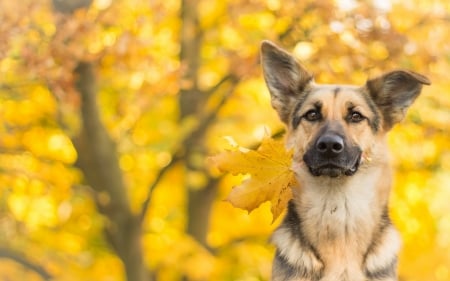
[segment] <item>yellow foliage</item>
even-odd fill
[[[372,42],[369,46],[368,53],[369,57],[373,58],[375,60],[383,60],[388,58],[389,56],[389,52],[384,43],[375,41],[376,42]]]
[[[267,127],[278,133],[282,127],[263,81],[258,61],[260,40],[271,39],[289,49],[313,71],[316,81],[324,83],[364,83],[367,78],[394,68],[408,68],[429,76],[434,85],[425,89],[409,112],[405,121],[394,129],[388,140],[396,173],[391,203],[392,216],[402,235],[404,244],[400,259],[400,276],[403,281],[425,280],[446,281],[450,280],[450,208],[448,203],[450,180],[450,84],[448,80],[450,62],[448,22],[450,7],[449,1],[292,1],[262,0],[198,1],[195,8],[199,15],[198,53],[194,55],[195,68],[179,58],[186,49],[181,44],[181,0],[94,1],[89,9],[80,9],[72,14],[55,13],[51,1],[25,1],[0,1],[0,193],[0,245],[14,249],[52,274],[55,280],[124,280],[124,267],[105,235],[105,228],[114,226],[98,209],[97,201],[105,202],[110,199],[105,192],[95,193],[78,168],[75,142],[83,125],[80,115],[82,102],[73,82],[77,79],[73,71],[79,61],[94,63],[100,116],[112,138],[132,211],[138,213],[154,182],[158,183],[152,192],[149,211],[142,225],[142,241],[147,267],[161,280],[181,280],[183,276],[193,280],[269,280],[273,249],[267,241],[276,225],[271,223],[283,210],[289,195],[290,176],[290,155],[280,143],[266,138],[258,149],[245,151],[224,143],[223,136],[232,136],[244,147],[257,147]],[[212,187],[216,193],[208,214],[199,222],[210,227],[205,241],[200,242],[187,233],[187,221],[201,219],[189,217],[190,195]],[[0,280],[41,280],[37,273],[9,259],[0,259]],[[181,116],[180,98],[187,86],[196,85],[196,97],[202,100],[190,116]],[[214,158],[221,169],[246,175],[234,176],[219,174],[205,158],[222,150],[226,145],[231,149]],[[192,142],[184,142],[207,117],[207,130]],[[223,201],[227,197],[234,205],[253,211],[249,214]],[[194,73],[195,79],[185,80],[186,73]],[[167,168],[167,173],[158,181],[160,171]]]
[[[275,18],[273,14],[272,13],[264,12],[259,12],[257,13],[252,13],[244,15],[242,15],[239,19],[240,24],[245,28],[250,29],[263,30],[268,28],[272,28],[272,27],[275,22]]]
[[[298,42],[293,51],[293,53],[299,60],[304,61],[308,59],[312,56],[317,52],[316,48],[314,44],[310,42]]]

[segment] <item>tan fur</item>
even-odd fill
[[[430,84],[426,77],[410,71],[394,71],[368,81],[365,86],[333,85],[321,85],[314,82],[311,75],[287,53],[267,41],[262,45],[262,61],[265,78],[272,97],[272,104],[287,127],[286,147],[294,151],[292,168],[300,185],[292,189],[294,196],[284,221],[274,233],[272,239],[277,249],[274,264],[272,280],[277,281],[397,281],[396,272],[397,255],[401,244],[399,235],[390,221],[387,210],[392,177],[390,168],[388,151],[385,137],[390,128],[404,117],[407,108],[419,94],[422,84]],[[318,142],[325,136],[332,136],[337,152],[332,153],[331,146],[321,147]],[[364,119],[350,119],[356,111]],[[330,168],[329,163],[339,163]],[[312,110],[314,115],[308,115]]]

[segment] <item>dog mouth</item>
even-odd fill
[[[315,166],[313,166],[307,165],[311,174],[314,176],[328,176],[333,178],[338,177],[342,175],[347,176],[351,176],[355,174],[358,170],[361,160],[361,156],[359,155],[353,162],[352,164],[348,165],[343,165],[336,163],[331,162],[322,164]]]

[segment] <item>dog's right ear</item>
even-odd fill
[[[294,101],[299,97],[312,80],[312,75],[305,69],[288,53],[275,45],[269,41],[263,41],[261,47],[261,61],[265,80],[271,95],[271,101],[272,105],[277,111],[281,120],[288,125],[288,119],[294,105]]]

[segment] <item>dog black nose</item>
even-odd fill
[[[320,136],[316,142],[315,147],[318,152],[328,157],[333,157],[339,155],[344,149],[344,139],[340,136],[336,134],[322,134],[324,135]]]

